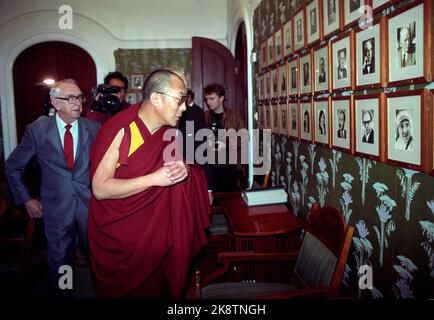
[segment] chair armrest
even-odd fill
[[[274,299],[292,299],[315,298],[319,298],[323,297],[325,298],[329,295],[330,289],[329,287],[317,287],[313,288],[304,288],[298,289],[294,291],[289,291],[285,293],[276,294],[267,296],[255,297],[252,298],[254,299],[259,299],[263,300]]]
[[[227,261],[228,263],[241,262],[254,262],[261,261],[259,262],[278,261],[295,261],[297,258],[299,253],[298,251],[290,252],[277,252],[267,253],[263,252],[260,253],[251,251],[243,252],[225,252],[219,253],[218,258],[219,262],[224,263]]]

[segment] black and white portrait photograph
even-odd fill
[[[264,128],[267,129],[271,129],[271,120],[270,109],[270,105],[266,104],[265,106],[264,104],[265,117],[265,121],[264,122],[265,124]]]
[[[315,117],[314,121],[315,135],[315,143],[320,143],[324,145],[329,145],[329,134],[328,129],[329,125],[329,103],[328,99],[324,100],[314,100],[314,113]]]
[[[298,87],[299,83],[298,74],[298,58],[296,58],[288,62],[289,78],[289,90],[288,95],[293,96],[298,95]]]
[[[274,37],[275,47],[275,58],[276,62],[281,60],[283,58],[282,55],[282,42],[281,29],[280,29],[275,33]]]
[[[298,103],[296,102],[289,102],[290,120],[291,121],[290,130],[289,129],[290,136],[298,138]]]
[[[301,10],[295,15],[294,22],[294,29],[295,33],[294,40],[294,49],[297,50],[303,48],[305,43],[304,42],[304,17],[303,10]]]
[[[376,23],[370,28],[362,29],[356,33],[355,39],[356,71],[356,87],[359,88],[370,85],[380,85],[381,69],[380,71],[381,54],[380,47],[381,25],[380,23]]]
[[[340,89],[348,89],[352,87],[351,76],[351,55],[350,36],[346,36],[337,41],[332,42],[332,58],[333,86],[333,90]]]
[[[320,30],[319,25],[320,21],[319,10],[319,0],[315,0],[311,2],[306,6],[307,33],[307,44],[311,44],[320,39]]]
[[[136,104],[139,100],[139,96],[141,96],[141,93],[135,92],[127,92],[125,96],[125,101],[132,105],[132,104]]]
[[[273,35],[269,37],[267,41],[268,53],[268,65],[270,65],[274,64],[275,60],[274,51],[274,37]]]
[[[280,124],[279,117],[280,109],[278,105],[271,105],[272,110],[273,120],[272,132],[277,134],[280,133]]]
[[[345,0],[344,2],[343,0],[344,10],[344,25],[347,26],[351,25],[358,22],[358,20],[364,16],[364,10],[363,6],[366,4],[366,0]]]
[[[278,98],[279,92],[279,84],[278,73],[278,69],[272,69],[271,72],[272,93],[272,98]]]
[[[391,18],[388,20],[389,44],[389,80],[392,84],[398,81],[420,79],[424,79],[424,52],[425,48],[424,27],[424,2],[406,11],[393,13]]]
[[[348,76],[348,65],[347,52],[347,48],[343,48],[339,50],[338,49],[337,56],[337,76],[338,80],[342,80],[347,78]]]
[[[406,163],[413,164],[418,166],[422,164],[422,151],[421,146],[423,145],[421,140],[423,129],[427,130],[423,126],[425,115],[425,108],[422,103],[422,94],[401,93],[395,94],[387,94],[387,135],[388,159]]]
[[[355,98],[354,116],[355,114],[355,149],[356,153],[369,155],[377,158],[380,154],[380,118],[380,101],[379,97],[367,96],[369,97],[359,96]]]
[[[265,86],[265,84],[264,75],[260,75],[258,78],[258,83],[259,81],[258,88],[258,96],[259,100],[264,100]]]
[[[350,98],[334,98],[332,101],[332,111],[333,109],[332,124],[333,146],[338,147],[349,150],[351,146],[351,138],[350,125],[351,121],[350,102]]]
[[[283,27],[283,49],[284,57],[285,57],[292,53],[292,20],[288,20]]]
[[[143,74],[131,74],[131,89],[141,89],[143,84],[144,77]]]
[[[302,140],[311,141],[312,141],[312,135],[311,124],[312,126],[311,109],[312,107],[311,102],[302,102],[304,103],[300,103],[301,117],[301,131],[300,136]]]
[[[340,19],[339,21],[340,15],[339,16],[340,8],[340,1],[338,0],[322,0],[323,14],[323,32],[324,36],[326,36],[340,29]]]
[[[269,71],[264,74],[265,89],[264,94],[264,99],[270,99],[272,98],[271,91],[271,75]]]
[[[311,73],[311,55],[310,53],[300,57],[300,64],[301,68],[300,77],[300,94],[311,94],[312,90]]]
[[[280,111],[280,134],[286,135],[287,133],[287,107],[286,102],[285,104],[281,104],[279,105]]]
[[[329,90],[329,77],[328,72],[329,68],[328,53],[328,47],[329,46],[325,45],[314,50],[314,74],[315,92],[325,92]]]
[[[265,41],[261,44],[260,59],[261,65],[261,69],[265,68],[268,64],[267,51],[267,41]]]
[[[286,96],[287,94],[287,66],[288,65],[284,64],[279,67],[278,77],[279,75],[279,96],[282,97]]]

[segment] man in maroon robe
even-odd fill
[[[205,230],[209,225],[210,204],[208,200],[206,178],[201,168],[194,165],[187,166],[183,161],[165,161],[163,155],[172,142],[162,140],[165,132],[175,126],[185,108],[185,83],[178,75],[169,70],[161,69],[150,73],[142,89],[143,101],[112,117],[101,129],[93,145],[91,156],[91,173],[93,193],[89,210],[89,237],[92,259],[92,267],[96,277],[97,296],[101,298],[121,298],[126,297],[137,298],[182,297],[190,264],[194,256],[206,242]]]

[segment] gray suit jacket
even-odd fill
[[[90,164],[89,157],[91,145],[101,125],[95,122],[82,117],[78,119],[78,142],[73,171],[68,171],[61,143],[55,117],[44,117],[28,125],[21,142],[6,160],[6,176],[16,204],[26,203],[31,197],[22,174],[30,159],[35,155],[40,168],[41,180],[41,186],[40,190],[43,215],[45,222],[54,227],[69,225],[74,219],[76,214],[87,214],[88,206],[91,194],[89,171]]]

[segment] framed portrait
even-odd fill
[[[298,102],[296,101],[289,101],[288,104],[289,115],[289,119],[290,123],[288,124],[289,126],[289,135],[294,138],[299,138],[298,130],[299,118],[299,111]]]
[[[275,32],[274,36],[275,52],[275,62],[281,61],[283,57],[282,46],[282,31],[280,28],[279,30]]]
[[[382,124],[383,116],[381,112],[385,108],[381,106],[384,102],[384,93],[375,94],[359,96],[355,96],[355,101],[353,106],[354,122],[354,127],[355,133],[354,138],[355,150],[355,154],[363,156],[367,156],[375,160],[380,160],[382,150],[380,149],[384,143],[380,140],[383,136],[381,133],[383,129]]]
[[[141,93],[139,92],[127,92],[125,96],[125,101],[132,105],[135,104],[141,100]]]
[[[279,105],[275,104],[273,104],[271,105],[272,113],[272,124],[273,122],[272,128],[272,132],[276,134],[279,134],[280,132],[280,122],[279,117],[280,109]]]
[[[131,74],[131,86],[130,84],[131,89],[136,89],[140,90],[142,88],[143,84],[144,78],[143,74]]]
[[[385,84],[385,74],[383,67],[386,63],[385,47],[381,47],[383,43],[380,38],[384,31],[385,19],[380,20],[369,28],[358,29],[355,36],[355,56],[356,62],[355,64],[356,68],[355,72],[356,80],[356,89],[370,88],[379,87],[383,84]]]
[[[262,69],[266,68],[268,64],[267,49],[267,41],[265,41],[261,43],[260,52],[260,68]]]
[[[383,10],[387,7],[391,5],[394,1],[388,0],[372,0],[372,5],[373,13],[375,14]]]
[[[330,45],[327,43],[318,47],[313,50],[314,54],[314,70],[313,74],[314,80],[314,93],[325,93],[330,91],[330,81],[329,83],[330,68],[329,59]]]
[[[313,142],[312,125],[313,121],[312,120],[312,105],[311,101],[307,101],[307,102],[300,101],[300,108],[299,108],[301,113],[300,118],[300,139],[306,142]]]
[[[271,84],[272,88],[271,91],[272,95],[271,98],[274,99],[274,98],[278,98],[279,92],[279,88],[278,69],[276,68],[271,70]]]
[[[323,22],[323,33],[324,37],[330,36],[338,32],[342,29],[341,14],[341,7],[340,9],[341,1],[339,0],[322,0]]]
[[[267,100],[271,100],[272,96],[271,91],[271,75],[270,71],[268,71],[263,75],[264,77],[265,88],[264,95],[264,99]]]
[[[263,104],[261,103],[259,103],[258,106],[258,120],[259,128],[261,129],[265,129],[265,108]]]
[[[289,96],[297,96],[299,93],[299,87],[298,66],[299,60],[298,58],[294,58],[288,62],[288,91],[287,91]]]
[[[268,48],[267,52],[268,62],[268,66],[273,65],[275,61],[274,43],[274,35],[271,35],[267,40],[267,48]]]
[[[293,49],[293,45],[292,40],[293,40],[292,27],[292,19],[290,19],[284,24],[283,29],[283,51],[284,57],[286,57],[292,53]]]
[[[266,104],[264,105],[265,115],[265,124],[264,129],[272,129],[272,121],[271,110],[271,106],[270,104]]]
[[[351,127],[352,120],[351,115],[352,117],[351,107],[352,97],[347,96],[345,97],[336,97],[332,99],[332,115],[331,113],[332,121],[331,133],[332,139],[332,145],[334,148],[349,152],[351,152],[351,136],[352,132]]]
[[[306,9],[306,27],[307,45],[311,45],[320,40],[321,33],[320,30],[320,19],[321,15],[319,3],[320,3],[320,0],[314,0],[307,4]]]
[[[387,151],[386,154],[387,162],[396,165],[404,166],[420,171],[424,169],[426,161],[427,131],[428,126],[427,113],[427,90],[414,90],[414,91],[391,93],[386,93],[386,114],[387,122],[385,133],[387,143],[386,144]]]
[[[344,24],[345,28],[346,28],[358,22],[361,18],[365,16],[365,7],[363,6],[367,5],[367,1],[365,0],[345,0],[344,2],[343,0],[344,18]]]
[[[260,101],[264,100],[265,85],[264,76],[265,75],[259,75],[258,78],[258,98]]]
[[[395,85],[401,85],[407,83],[415,83],[431,81],[432,72],[431,57],[432,41],[428,40],[431,33],[431,14],[432,2],[428,0],[425,1],[419,0],[393,12],[388,21],[389,78],[390,84]]]
[[[333,91],[337,91],[348,90],[353,88],[353,77],[352,66],[354,62],[353,55],[353,38],[354,34],[353,31],[348,35],[345,34],[339,37],[331,43],[332,49],[332,57],[331,61],[332,71],[332,77]]]
[[[294,49],[295,51],[304,48],[305,44],[305,27],[304,14],[304,10],[302,9],[295,14],[294,19]]]
[[[309,50],[309,53],[302,56],[300,56],[299,60],[300,70],[299,74],[300,92],[301,95],[310,94],[312,93],[312,75],[311,54]]]
[[[314,122],[313,126],[314,130],[315,143],[326,147],[330,147],[330,123],[329,119],[330,111],[330,98],[320,98],[314,100],[313,113]]]
[[[280,129],[279,127],[280,134],[285,135],[287,135],[287,128],[288,130],[287,123],[287,104],[285,103],[281,103],[280,105],[279,103],[280,115]]]
[[[279,77],[278,89],[279,93],[278,96],[281,97],[286,97],[287,95],[287,64],[284,64],[279,67],[278,75]]]

